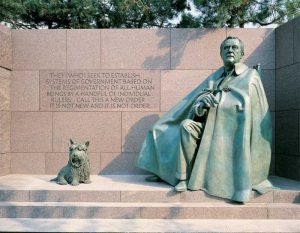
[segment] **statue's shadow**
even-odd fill
[[[123,123],[122,132],[123,135],[122,140],[122,152],[119,153],[110,158],[104,158],[108,161],[99,173],[99,175],[145,175],[150,173],[140,169],[135,166],[135,161],[138,154],[142,146],[144,140],[148,131],[152,126],[159,118],[158,114],[149,113],[149,115],[146,115],[139,119],[127,130],[125,123]],[[103,160],[103,156],[100,158]],[[134,120],[133,118],[129,120]]]

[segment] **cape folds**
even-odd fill
[[[272,126],[271,117],[266,97],[259,74],[256,70],[252,69],[241,63],[236,63],[235,68],[236,76],[229,81],[225,89],[219,91],[219,103],[217,107],[210,108],[207,118],[205,127],[188,184],[189,190],[203,190],[211,195],[241,202],[248,202],[251,198],[251,191],[255,190],[264,193],[274,188],[268,180],[267,181],[271,157]],[[193,119],[190,109],[199,96],[216,90],[217,83],[224,71],[223,66],[210,76],[168,112],[159,119],[148,133],[136,162],[138,167],[149,171],[155,174],[165,181],[174,186],[179,182],[175,177],[178,154],[183,152],[179,150],[180,136],[180,123],[185,119]]]

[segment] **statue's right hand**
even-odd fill
[[[210,93],[206,95],[199,101],[203,104],[204,107],[208,108],[212,107],[216,107],[219,103],[219,102],[212,93]]]

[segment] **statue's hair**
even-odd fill
[[[242,54],[244,54],[244,44],[242,40],[241,41],[238,37],[230,36],[229,36],[221,43],[220,48],[220,53],[222,50],[222,48],[224,44],[227,40],[234,39],[239,41],[240,46]]]

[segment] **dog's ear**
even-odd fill
[[[72,139],[70,137],[70,144],[73,145],[74,143]]]
[[[90,143],[88,140],[87,142],[85,142],[86,147],[88,147]]]

